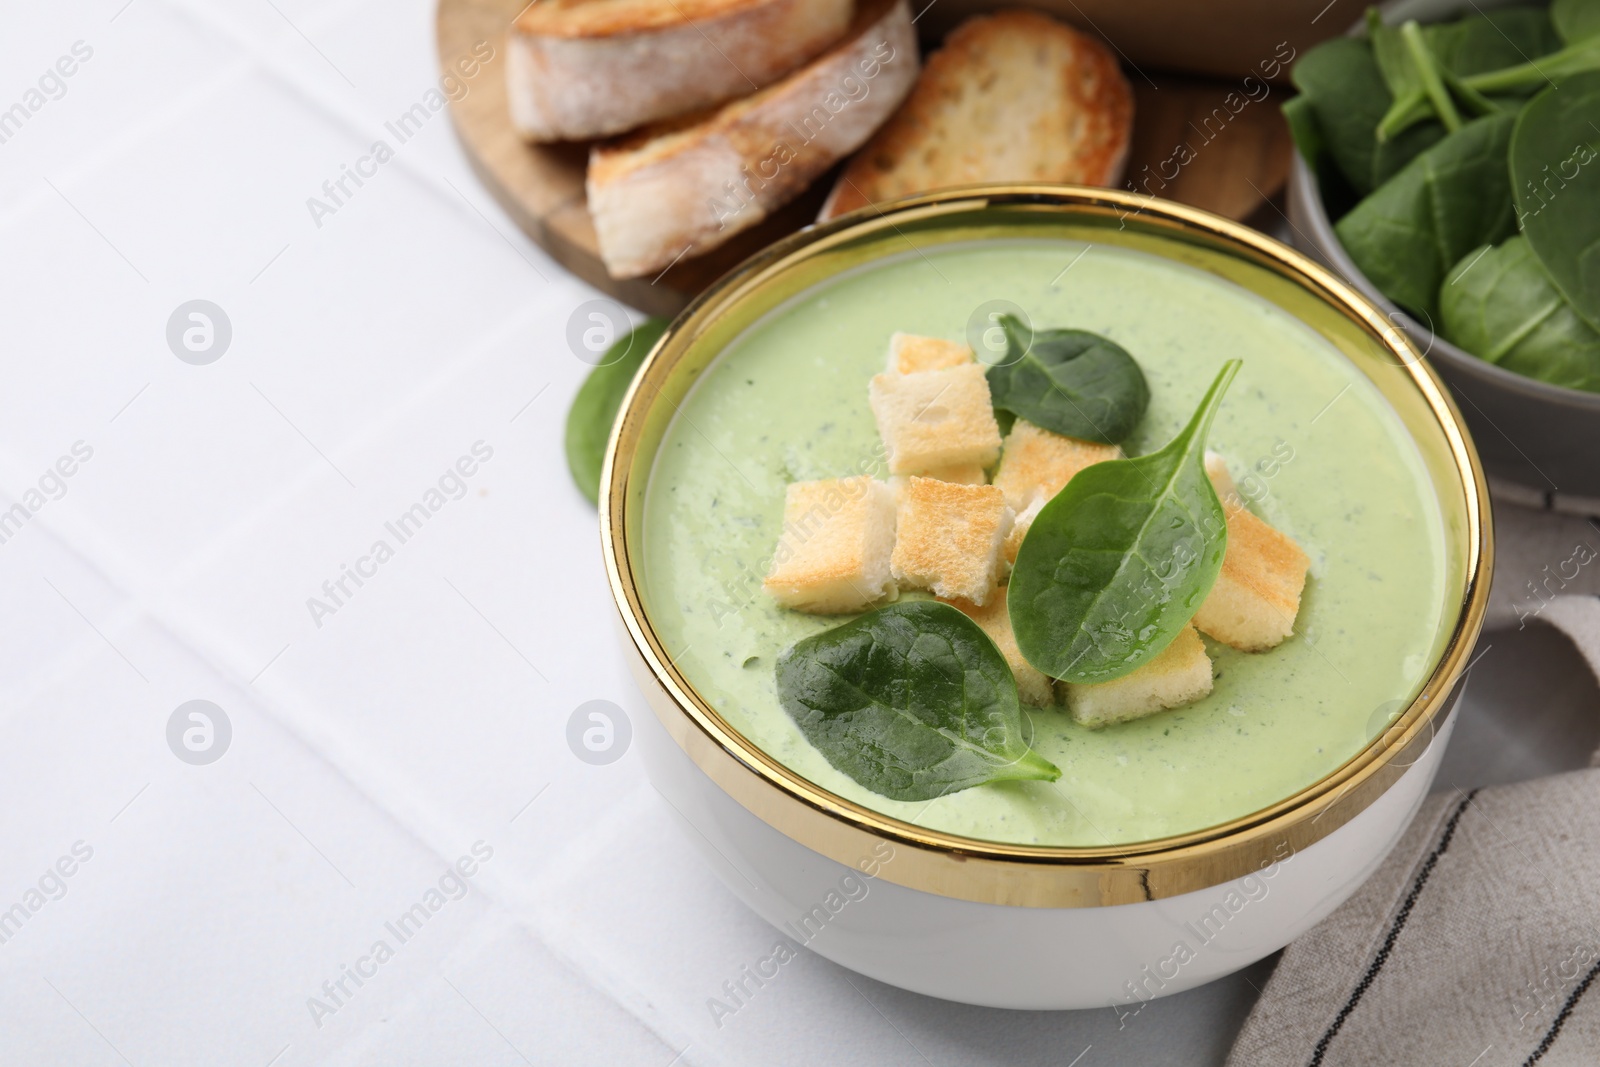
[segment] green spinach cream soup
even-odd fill
[[[645,498],[642,592],[649,618],[674,662],[702,697],[753,743],[816,785],[869,808],[936,830],[992,841],[1057,846],[1121,845],[1199,830],[1266,808],[1327,775],[1361,749],[1420,688],[1441,619],[1444,576],[1440,518],[1414,445],[1375,389],[1326,341],[1284,311],[1215,276],[1140,252],[1061,241],[1021,241],[958,245],[886,261],[812,289],[750,327],[706,369],[665,432]],[[780,535],[786,486],[789,482],[888,472],[867,394],[894,331],[963,339],[973,312],[994,299],[1020,306],[1036,327],[1082,328],[1112,339],[1136,357],[1150,385],[1151,405],[1125,450],[1132,456],[1157,448],[1180,430],[1226,359],[1244,361],[1210,432],[1209,447],[1225,456],[1252,509],[1303,547],[1312,562],[1293,637],[1268,653],[1243,653],[1206,638],[1216,677],[1211,695],[1185,707],[1094,730],[1075,725],[1063,708],[1025,708],[1034,750],[1061,769],[1060,780],[991,783],[923,802],[889,801],[836,770],[806,741],[779,703],[773,665],[785,647],[846,620],[779,607],[760,587]]]

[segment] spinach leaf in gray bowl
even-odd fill
[[[1565,298],[1590,325],[1600,330],[1600,71],[1575,75],[1535,96],[1517,118],[1510,145],[1510,173],[1515,194],[1518,220],[1531,248]]]
[[[781,655],[775,668],[779,701],[809,742],[837,769],[864,787],[897,801],[928,800],[976,786],[1007,780],[1056,780],[1061,771],[1028,747],[1026,721],[1009,664],[981,628],[956,608],[936,601],[907,601],[883,607],[835,628],[801,640]]]
[[[1441,330],[1454,344],[1478,357],[1526,377],[1569,388],[1600,392],[1600,335],[1579,316],[1550,279],[1524,236],[1514,236],[1497,247],[1474,250],[1452,271],[1441,291]]]
[[[1361,272],[1392,300],[1431,323],[1436,318],[1438,293],[1445,274],[1470,250],[1505,239],[1516,230],[1506,158],[1516,116],[1505,113],[1475,119],[1424,152],[1341,219],[1334,228],[1340,241]]]

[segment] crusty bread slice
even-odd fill
[[[869,383],[869,402],[887,453],[888,469],[893,474],[911,474],[968,464],[988,468],[999,454],[1001,440],[984,367],[976,361],[943,369],[909,374],[878,374]]]
[[[1029,664],[1020,652],[1010,623],[1007,596],[995,595],[983,606],[959,599],[946,600],[978,624],[993,641],[1011,668],[1022,701],[1033,706],[1048,707],[1055,703],[1054,680]]]
[[[508,32],[507,81],[512,122],[525,137],[535,141],[588,139],[618,133],[650,122],[704,108],[753,91],[772,82],[837,40],[849,25],[854,0],[540,0],[525,9]]]
[[[1004,440],[1003,453],[992,484],[1001,488],[1012,508],[1020,513],[1037,497],[1050,500],[1080,471],[1099,462],[1122,458],[1121,447],[1076,439],[1042,429],[1019,417]]]
[[[887,370],[892,373],[911,373],[942,369],[975,361],[973,350],[965,343],[939,338],[895,332],[891,337]]]
[[[899,496],[891,570],[902,587],[927,589],[942,597],[964,599],[982,607],[995,590],[1000,571],[1000,550],[1013,517],[999,490],[987,485],[965,485],[912,476]]]
[[[1185,626],[1169,646],[1146,664],[1124,677],[1108,682],[1091,684],[1063,683],[1064,699],[1074,720],[1083,726],[1096,727],[1139,718],[1196,701],[1210,692],[1213,684],[1212,666],[1201,639],[1193,626]]]
[[[846,478],[792,483],[786,489],[783,530],[764,584],[766,591],[785,607],[820,614],[839,614],[865,610],[870,604],[895,592],[889,561],[895,544],[895,501],[888,485],[864,475]]]
[[[612,277],[635,277],[660,270],[686,255],[703,253],[766,217],[866,140],[907,93],[919,66],[907,0],[863,0],[845,37],[804,66],[758,92],[710,111],[652,126],[592,149],[587,176],[587,205],[594,222],[602,258]]]
[[[1292,634],[1309,565],[1307,556],[1294,541],[1242,506],[1226,506],[1228,541],[1220,575],[1194,618],[1194,624],[1208,636],[1243,651],[1260,651],[1276,646]]]
[[[951,33],[940,50],[932,55],[908,100],[845,169],[821,211],[824,220],[864,206],[917,192],[985,181],[1047,181],[1110,186],[1120,178],[1131,137],[1134,97],[1112,54],[1102,43],[1040,13],[1013,10],[969,19]]]

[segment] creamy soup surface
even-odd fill
[[[931,829],[992,841],[1059,846],[1128,844],[1202,829],[1266,808],[1324,777],[1361,749],[1419,689],[1442,618],[1443,560],[1441,521],[1415,446],[1378,393],[1327,342],[1286,312],[1215,276],[1139,252],[1062,240],[961,245],[889,260],[810,291],[746,330],[701,377],[666,433],[650,478],[644,523],[643,594],[651,623],[685,677],[736,729],[795,772],[844,798]],[[759,586],[779,537],[786,483],[864,473],[887,477],[866,383],[882,369],[894,330],[963,339],[973,310],[993,299],[1021,306],[1037,328],[1077,327],[1112,337],[1139,361],[1152,390],[1149,412],[1125,450],[1135,455],[1157,448],[1182,428],[1225,358],[1244,360],[1209,435],[1259,515],[1298,541],[1312,561],[1294,637],[1268,653],[1246,654],[1205,639],[1217,678],[1211,695],[1188,707],[1093,731],[1074,724],[1064,709],[1026,708],[1036,750],[1063,771],[1059,782],[999,782],[924,802],[896,802],[869,791],[832,767],[801,735],[776,698],[774,660],[792,642],[847,620],[783,610]]]

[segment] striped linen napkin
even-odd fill
[[[1338,911],[1287,949],[1234,1046],[1227,1067],[1350,1067],[1389,1064],[1497,1067],[1512,1065],[1600,1065],[1600,916],[1600,770],[1591,768],[1505,786],[1433,794],[1379,871]],[[1590,513],[1559,513],[1546,497],[1543,510],[1496,500],[1498,556],[1490,626],[1554,625],[1570,637],[1600,679],[1600,526]]]

